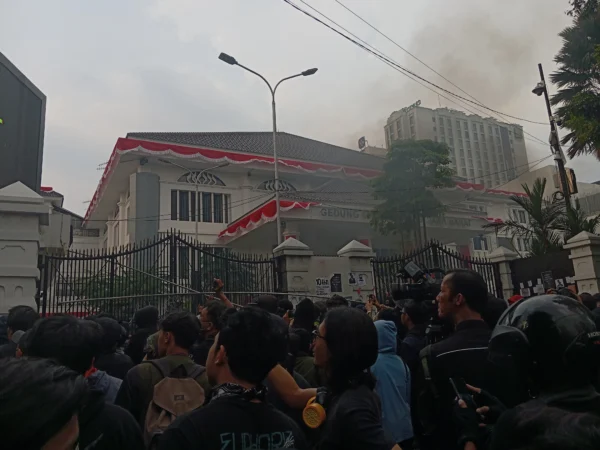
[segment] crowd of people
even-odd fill
[[[489,295],[484,279],[476,272],[460,268],[444,275],[433,315],[431,301],[410,299],[382,304],[372,295],[366,304],[353,305],[337,294],[322,302],[306,298],[294,306],[289,300],[263,294],[246,307],[238,308],[227,299],[222,281],[215,279],[215,295],[194,313],[184,311],[171,313],[162,318],[159,309],[149,305],[137,311],[129,325],[103,313],[81,319],[64,313],[41,318],[30,306],[15,306],[2,318],[6,331],[0,329],[0,398],[1,448],[25,450],[110,449],[232,449],[481,450],[600,449],[600,396],[598,392],[600,352],[600,297],[555,292],[528,299],[511,298],[509,302]],[[431,339],[432,319],[450,332],[441,339]]]

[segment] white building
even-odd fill
[[[203,243],[263,254],[270,253],[277,243],[275,220],[275,207],[271,132],[248,133],[132,133],[118,140],[85,217],[84,226],[75,232],[75,246],[115,247],[152,238],[158,233],[174,229],[193,237],[197,234],[198,240]],[[399,252],[398,238],[380,235],[369,226],[370,211],[376,206],[368,181],[381,173],[383,158],[285,133],[278,133],[278,147],[281,188],[281,212],[284,235],[298,238],[320,254],[333,254],[352,239],[366,243],[380,253]],[[427,220],[427,236],[455,246],[458,252],[480,256],[507,242],[481,226],[513,215],[514,204],[509,200],[510,192],[486,188],[482,185],[460,182],[453,188],[435,192],[448,209],[444,218]]]
[[[477,115],[468,115],[463,112],[446,108],[433,109],[422,107],[420,101],[410,106],[394,112],[390,115],[384,128],[387,148],[396,140],[407,139],[421,140],[426,139],[447,143],[450,148],[450,155],[452,166],[458,176],[472,183],[482,184],[488,187],[497,186],[515,178],[528,170],[528,162],[522,126],[504,123],[491,118],[484,118]]]

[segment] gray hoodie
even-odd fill
[[[122,382],[123,381],[110,375],[103,371],[97,370],[87,378],[88,384],[91,390],[102,392],[104,394],[106,402],[113,404]]]

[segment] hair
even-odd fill
[[[91,367],[94,359],[100,351],[103,332],[101,326],[93,321],[82,320],[69,315],[58,315],[39,320],[29,332],[21,349],[26,356],[52,359],[74,371],[83,374]]]
[[[310,347],[312,342],[312,334],[304,328],[298,328],[296,329],[292,329],[290,333],[290,351],[294,356],[311,355],[311,351]]]
[[[214,300],[206,303],[205,308],[208,319],[218,331],[222,328],[222,317],[227,308],[221,301]]]
[[[288,299],[282,299],[278,301],[278,308],[284,312],[286,312],[284,311],[294,310],[294,306],[292,302]]]
[[[38,313],[31,307],[23,305],[18,305],[10,308],[7,319],[7,326],[13,333],[16,331],[26,331],[32,328],[34,324],[40,317]]]
[[[160,325],[161,330],[172,333],[174,337],[175,343],[178,347],[189,350],[199,337],[201,331],[200,324],[196,316],[189,312],[185,312],[175,312],[170,314],[164,318]]]
[[[414,325],[420,325],[426,323],[430,316],[429,312],[423,302],[418,302],[413,299],[409,299],[404,302],[403,310],[407,315],[410,319]]]
[[[528,406],[516,408],[515,424],[513,430],[515,441],[519,443],[517,447],[511,447],[511,450],[591,450],[600,448],[600,419],[597,415],[589,413],[575,413],[552,407],[536,405],[536,407]]]
[[[293,328],[301,328],[306,330],[310,332],[314,329],[315,321],[318,317],[318,312],[316,307],[312,300],[306,298],[301,301],[297,304],[294,316]]]
[[[223,346],[227,354],[228,365],[233,375],[241,380],[254,384],[260,384],[280,360],[281,354],[286,352],[287,346],[286,338],[281,327],[275,322],[273,317],[267,312],[258,308],[245,307],[230,316],[228,321],[219,334],[217,348]]]
[[[320,323],[324,318],[324,317],[327,312],[327,305],[326,301],[320,300],[314,302],[314,305],[315,311],[317,315],[317,319]]]
[[[488,296],[488,301],[481,315],[483,319],[492,330],[495,327],[503,313],[508,307],[508,302],[502,299],[496,297],[490,293]]]
[[[123,327],[114,319],[105,316],[103,317],[98,317],[91,319],[102,327],[102,336],[99,350],[99,354],[110,354],[115,352],[122,338]]]
[[[66,425],[79,410],[83,403],[87,392],[87,383],[80,374],[46,359],[16,358],[3,359],[0,369],[0,422],[2,426],[2,448],[37,449],[41,448]]]
[[[134,315],[134,321],[135,325],[139,328],[147,328],[156,329],[159,317],[159,312],[157,308],[153,306],[146,306],[136,311]]]
[[[482,313],[486,306],[488,299],[488,294],[487,285],[483,277],[476,271],[465,269],[452,269],[446,273],[447,278],[447,282],[453,295],[462,294],[465,299],[467,306],[472,310],[478,313]]]
[[[592,297],[597,306],[596,306],[597,308],[599,304],[600,306],[600,293],[597,293],[592,296]]]
[[[580,297],[583,304],[585,306],[589,309],[587,310],[593,311],[596,307],[596,301],[593,296],[589,293],[585,292],[586,293],[582,293],[578,296]]]
[[[272,295],[260,295],[255,302],[257,307],[266,311],[273,314],[277,314],[278,302],[276,297]]]
[[[559,295],[565,296],[570,298],[579,302],[580,298],[574,293],[569,289],[565,287],[563,287],[558,289],[556,293]]]
[[[335,392],[340,392],[353,385],[365,384],[373,389],[376,382],[368,369],[376,362],[378,354],[378,335],[374,324],[369,316],[354,308],[333,308],[326,316],[324,321],[325,331],[325,339],[330,355],[327,365],[328,385]]]
[[[329,311],[333,308],[340,307],[347,307],[349,306],[349,302],[345,298],[340,296],[340,295],[335,294],[330,298],[326,301],[326,306]]]

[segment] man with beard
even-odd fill
[[[195,363],[200,365],[205,366],[209,351],[213,344],[216,336],[221,328],[221,317],[227,308],[224,303],[214,300],[208,302],[201,311],[199,317],[201,329],[201,335],[198,342],[191,348],[191,356]]]

